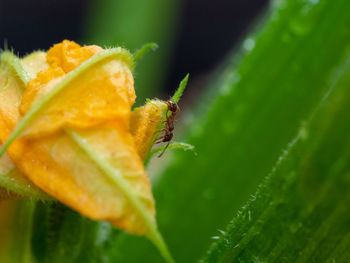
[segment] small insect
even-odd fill
[[[158,156],[158,158],[162,156],[169,145],[173,137],[173,133],[174,127],[175,117],[177,114],[179,110],[179,108],[176,102],[170,100],[166,102],[166,103],[168,107],[166,114],[166,120],[161,122],[165,122],[165,126],[162,130],[163,134],[156,142],[156,144],[164,142],[167,142],[167,144],[163,150]],[[171,112],[169,116],[169,111]]]

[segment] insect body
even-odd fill
[[[179,110],[178,104],[170,100],[166,102],[166,103],[168,107],[166,114],[166,120],[162,122],[166,123],[165,124],[165,126],[162,131],[163,133],[163,135],[155,142],[158,143],[167,142],[167,144],[164,149],[159,155],[158,157],[161,157],[169,145],[173,137],[173,133],[174,127],[175,117]],[[170,111],[170,116],[169,114]]]

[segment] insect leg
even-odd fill
[[[162,152],[158,155],[158,159],[159,158],[163,155],[165,151],[168,147],[170,143],[170,141],[168,141],[167,145],[165,147]]]

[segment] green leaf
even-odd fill
[[[80,256],[83,252],[83,247],[92,240],[96,241],[96,238],[91,237],[90,232],[94,233],[95,226],[92,223],[92,221],[82,216],[76,212],[59,203],[49,203],[51,204],[38,203],[35,210],[34,217],[33,233],[31,241],[33,254],[37,262],[49,263],[50,262],[54,263],[63,261],[72,263],[77,261]],[[94,251],[90,250],[84,252],[90,255],[94,255]],[[93,258],[97,261],[97,257]],[[87,262],[94,262],[92,261],[84,261]]]
[[[189,77],[189,75],[188,73],[180,83],[178,88],[175,93],[171,99],[173,101],[177,103],[178,103],[187,85]]]
[[[346,0],[334,1],[321,0],[317,1],[286,0],[288,1],[274,1],[264,26],[243,40],[239,55],[232,56],[223,72],[217,74],[217,80],[211,84],[206,95],[197,99],[202,104],[187,118],[189,127],[187,137],[180,139],[196,146],[199,155],[196,159],[191,154],[175,152],[171,163],[166,169],[162,169],[163,176],[155,176],[154,193],[157,204],[158,221],[159,227],[178,262],[193,262],[203,256],[211,241],[210,237],[218,235],[218,229],[223,229],[235,213],[255,191],[257,186],[275,164],[282,150],[293,138],[300,128],[301,123],[314,111],[329,87],[332,76],[347,55],[350,45],[350,21],[349,17],[350,7]],[[155,250],[140,239],[125,235],[118,240],[118,250],[114,252],[114,260],[122,262],[162,262]]]
[[[348,249],[350,242],[350,191],[350,137],[348,131],[350,127],[350,117],[348,113],[350,109],[350,52],[343,63],[335,73],[334,80],[317,110],[313,113],[309,121],[302,126],[297,135],[288,145],[269,175],[256,193],[251,199],[239,212],[209,251],[205,262],[343,262],[350,261],[350,253]]]

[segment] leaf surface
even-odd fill
[[[211,237],[219,234],[218,230],[223,229],[235,213],[249,198],[263,178],[270,172],[283,149],[293,138],[300,128],[301,123],[308,118],[329,88],[334,73],[347,55],[350,39],[349,5],[344,1],[303,1],[288,0],[286,1],[273,1],[264,21],[264,25],[259,26],[257,30],[243,40],[239,55],[234,55],[218,73],[216,81],[212,82],[205,96],[198,98],[201,104],[187,119],[189,124],[188,135],[181,139],[195,146],[198,153],[197,157],[182,152],[176,153],[169,167],[162,169],[162,176],[156,176],[157,180],[154,184],[154,193],[156,200],[159,226],[178,262],[193,262],[203,256],[211,241]],[[114,259],[124,262],[139,262],[146,258],[151,262],[162,262],[151,247],[140,239],[129,236],[124,236],[119,239],[118,252],[114,252]],[[139,254],[131,253],[138,250]]]
[[[251,199],[238,213],[227,228],[227,232],[223,231],[217,241],[212,246],[204,262],[314,262],[346,262],[350,260],[350,253],[348,249],[350,242],[350,197],[349,192],[350,180],[350,138],[348,133],[350,121],[349,115],[350,91],[350,52],[343,63],[335,73],[334,80],[324,98],[310,118],[300,129],[297,135],[290,143],[258,191]]]

